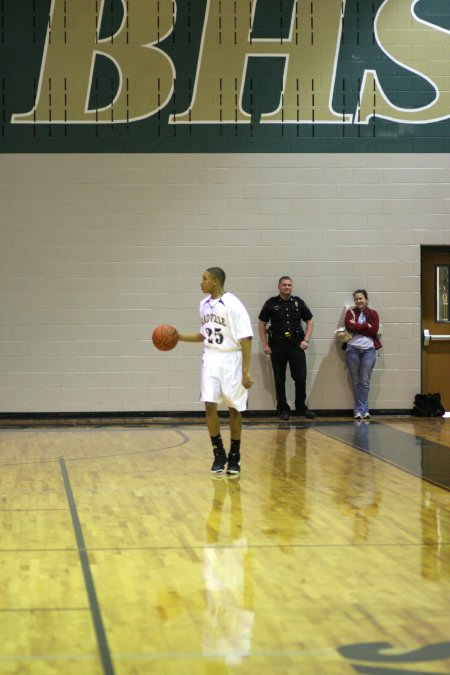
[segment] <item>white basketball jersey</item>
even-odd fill
[[[240,339],[254,336],[249,315],[241,301],[231,293],[225,292],[221,298],[213,299],[209,296],[202,300],[200,304],[200,311],[201,325],[200,332],[204,337],[204,344],[206,348],[222,351],[241,351]]]

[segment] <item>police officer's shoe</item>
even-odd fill
[[[214,449],[214,459],[213,463],[211,467],[211,473],[222,473],[224,470],[227,463],[227,457],[225,451],[222,449]]]
[[[240,452],[230,452],[228,459],[227,474],[240,474]]]
[[[298,411],[298,415],[305,417],[307,419],[314,419],[316,418],[316,414],[312,411],[306,408],[307,409],[301,410],[303,411]]]
[[[283,412],[279,412],[279,419],[286,421],[288,421],[290,417],[289,416],[289,412],[287,411],[281,411]]]

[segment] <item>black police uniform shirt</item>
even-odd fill
[[[299,334],[302,339],[305,333],[302,326],[302,320],[306,322],[312,319],[313,315],[305,302],[300,297],[291,295],[288,300],[283,300],[280,295],[270,298],[265,302],[258,318],[265,323],[270,323],[270,332],[273,337],[285,337],[289,340],[289,335]]]

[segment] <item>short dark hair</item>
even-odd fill
[[[224,286],[226,278],[226,274],[225,274],[224,270],[219,267],[211,267],[206,270],[212,277],[220,281],[221,286]]]
[[[353,292],[353,297],[354,299],[357,294],[363,294],[363,295],[367,301],[368,299],[368,294],[366,290],[364,289],[358,289]]]
[[[292,283],[292,279],[291,277],[287,275],[282,275],[284,276],[281,276],[278,282],[278,284],[280,284],[282,280],[287,279],[291,281]]]

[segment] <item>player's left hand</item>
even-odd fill
[[[248,389],[252,386],[254,382],[249,372],[244,372],[243,375],[242,380],[242,384],[244,388]]]

